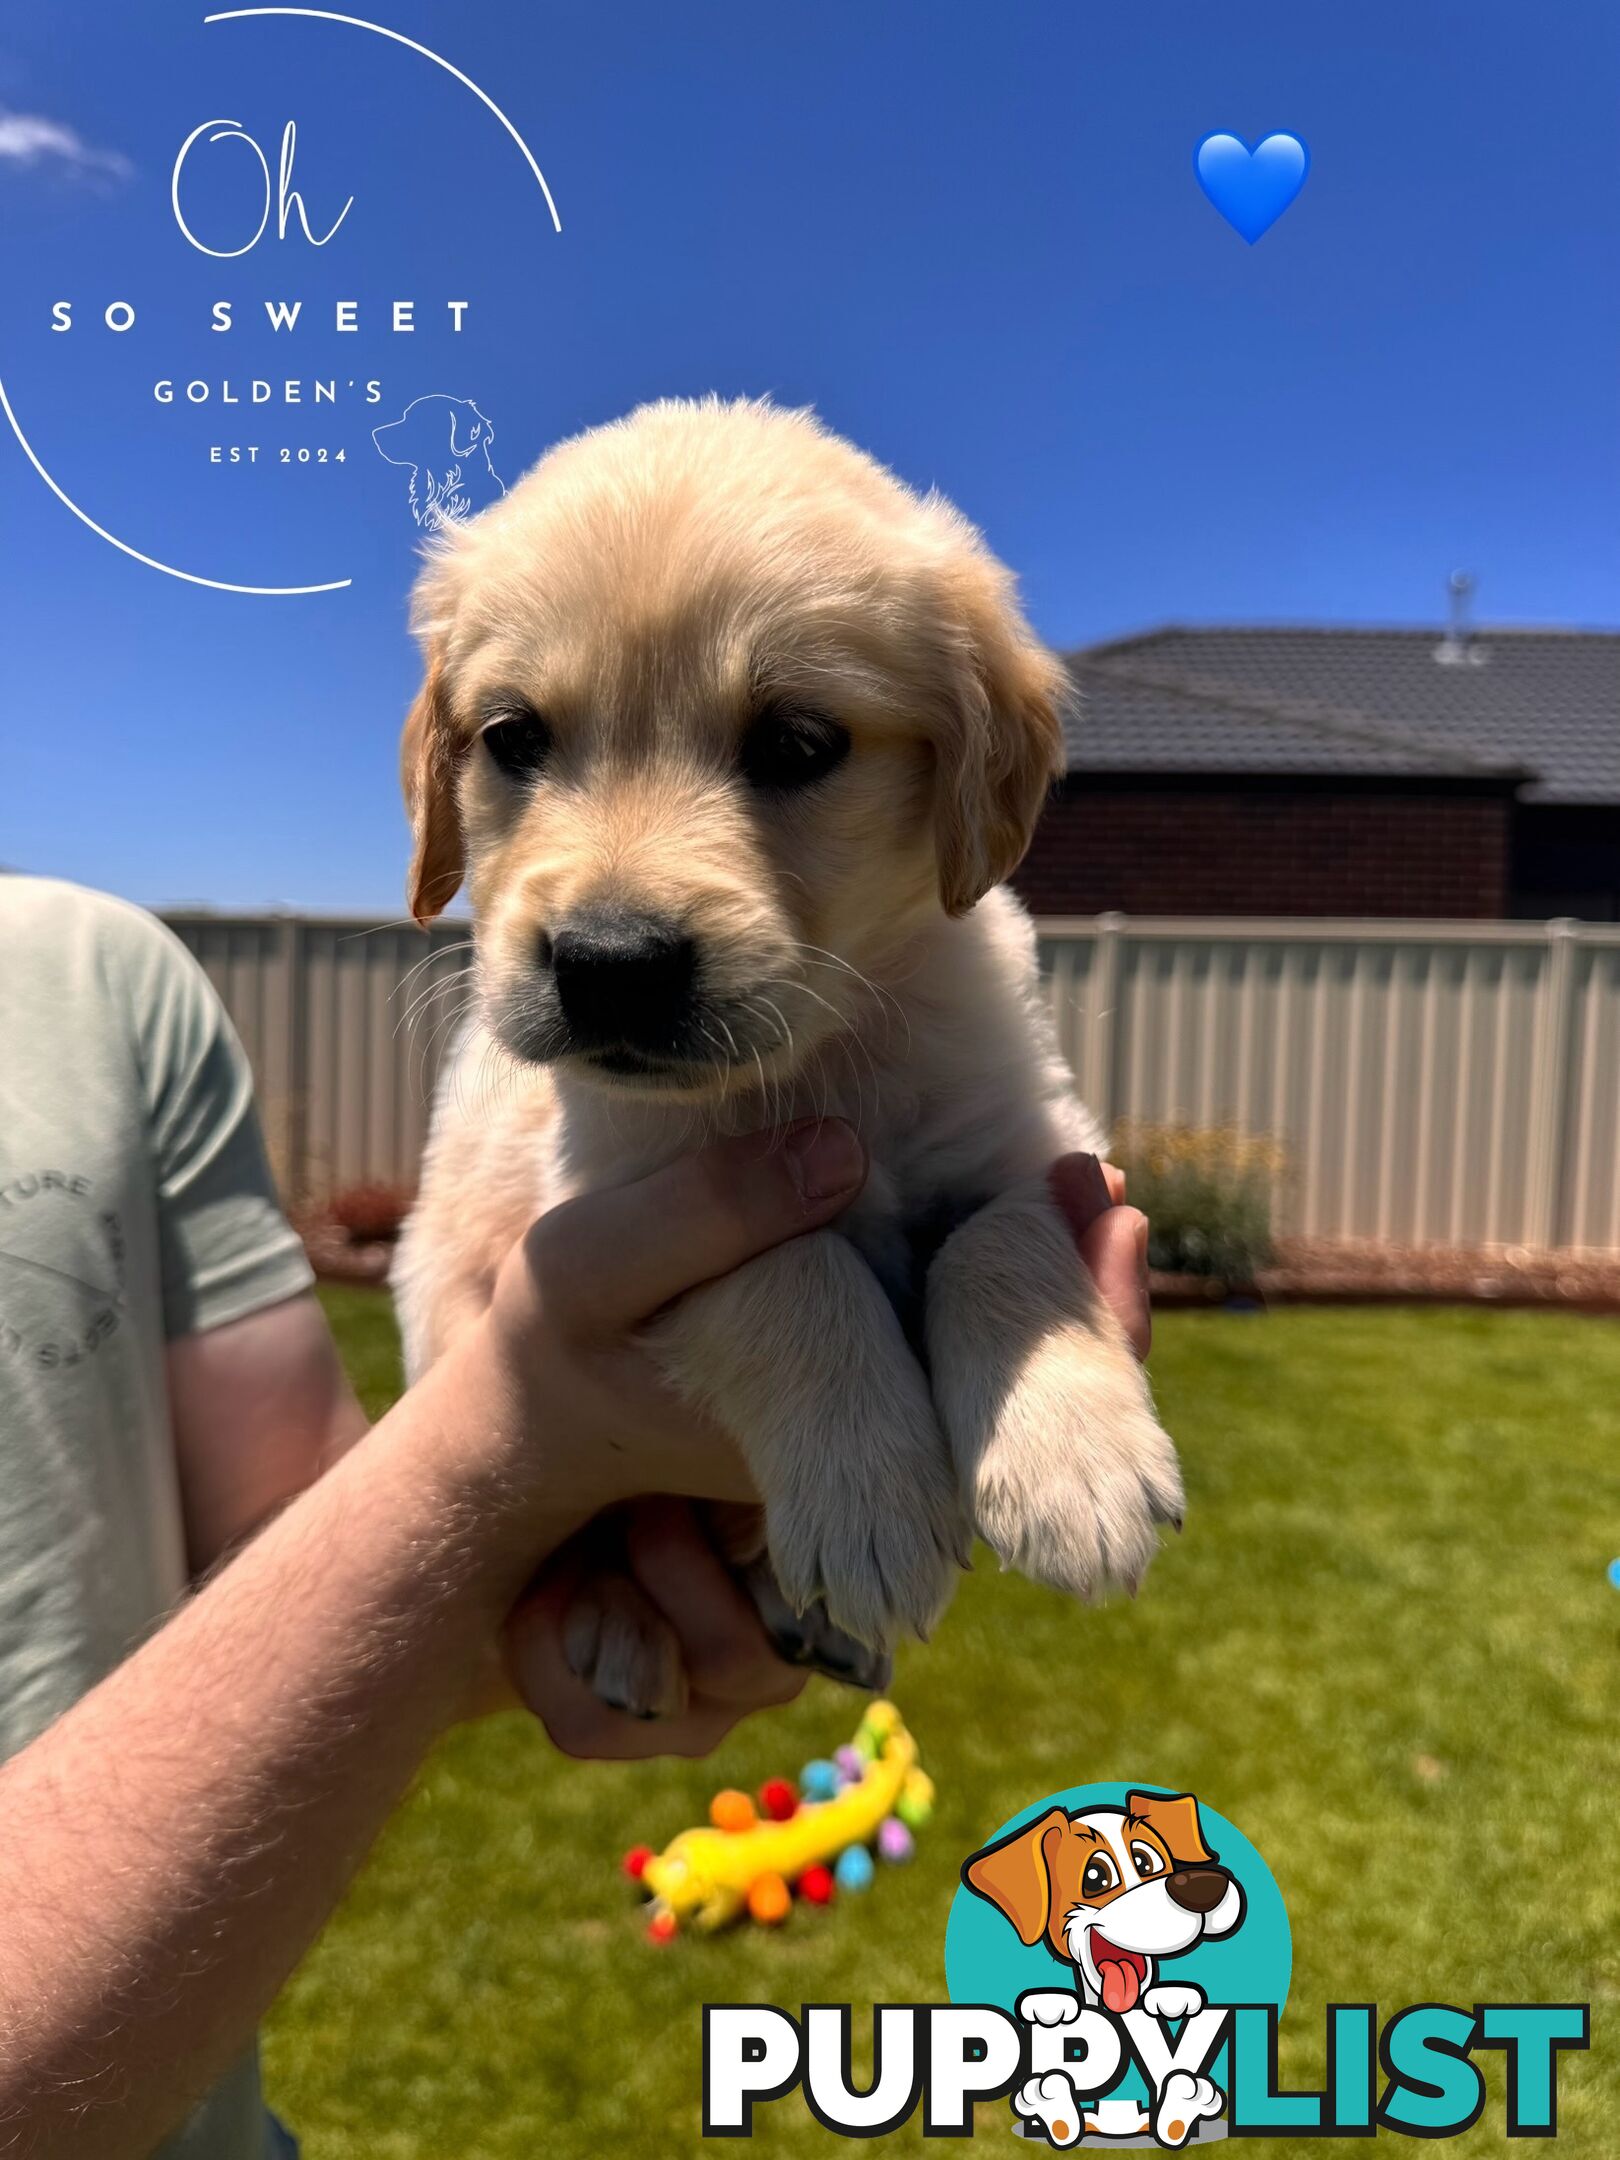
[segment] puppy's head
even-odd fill
[[[1044,1940],[1055,1955],[1076,1966],[1108,2009],[1126,2012],[1150,1983],[1153,1961],[1187,1951],[1203,1937],[1228,1934],[1240,1924],[1245,1908],[1242,1888],[1205,1844],[1197,1803],[1193,1795],[1132,1792],[1124,1808],[1097,1808],[1072,1816],[1060,1807],[970,1858],[963,1870],[964,1883],[1003,1912],[1028,1946]]]
[[[494,429],[473,401],[433,393],[411,401],[398,421],[383,424],[372,430],[374,445],[388,462],[442,471],[447,464],[470,457],[481,444],[486,448],[493,441]]]
[[[712,403],[661,403],[557,448],[483,517],[441,536],[414,600],[428,674],[405,731],[402,772],[416,839],[409,900],[420,921],[438,913],[465,878],[475,912],[482,995],[492,1031],[519,1058],[567,1062],[609,1086],[696,1093],[783,1077],[818,1041],[874,1017],[871,985],[932,917],[963,913],[1021,857],[1059,757],[1058,667],[1019,614],[1010,579],[963,518],[937,497],[920,498],[804,413]]]

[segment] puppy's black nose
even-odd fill
[[[572,917],[555,935],[550,954],[559,1000],[573,1040],[581,1048],[628,1047],[652,1054],[666,1054],[675,1049],[689,1012],[696,971],[696,944],[679,927],[649,915],[614,909],[596,909]]]
[[[1196,1867],[1173,1872],[1168,1878],[1166,1888],[1172,1901],[1187,1911],[1203,1914],[1214,1910],[1224,1896],[1230,1879],[1225,1870],[1213,1867]]]

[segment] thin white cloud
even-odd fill
[[[0,110],[0,166],[47,167],[79,176],[129,178],[133,168],[122,154],[90,146],[71,126],[44,116]]]

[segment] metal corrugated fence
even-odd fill
[[[1620,1250],[1620,928],[1585,924],[1103,918],[1042,923],[1041,951],[1064,1047],[1083,1093],[1102,1118],[1232,1126],[1277,1140],[1289,1165],[1278,1206],[1281,1230],[1440,1245],[1557,1245]],[[407,925],[323,919],[170,915],[224,997],[255,1066],[277,1168],[289,1192],[312,1197],[359,1181],[413,1182],[433,1086],[467,958],[467,925],[441,923],[425,934]]]
[[[425,932],[410,924],[348,919],[170,913],[164,918],[197,957],[229,1011],[254,1068],[270,1152],[284,1192],[296,1199],[317,1198],[365,1181],[414,1186],[438,1067],[464,999],[471,928],[464,922],[440,923]]]

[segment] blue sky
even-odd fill
[[[118,554],[55,502],[0,424],[6,677],[0,859],[143,899],[398,912],[404,854],[394,742],[417,675],[403,620],[415,538],[400,472],[377,458],[368,431],[429,390],[474,397],[496,424],[495,466],[508,482],[553,439],[659,393],[749,392],[809,403],[912,480],[944,487],[1019,571],[1037,626],[1063,644],[1177,619],[1430,621],[1453,566],[1475,570],[1485,619],[1615,624],[1620,198],[1611,145],[1620,78],[1620,11],[1604,0],[1533,9],[1496,0],[1133,6],[1014,0],[990,10],[896,0],[625,5],[616,0],[348,0],[351,8],[443,52],[507,108],[553,188],[561,236],[515,146],[468,91],[415,54],[343,25],[287,18],[202,25],[207,0],[51,0],[0,31],[1,378],[40,460],[97,521],[161,561],[239,584],[353,580],[344,591],[297,599],[246,598],[176,582]],[[355,198],[329,246],[273,238],[227,262],[187,244],[169,206],[178,146],[209,118],[237,121],[275,162],[284,122],[298,122],[296,184],[318,235]],[[1219,220],[1192,178],[1193,146],[1210,129],[1298,132],[1314,161],[1299,201],[1252,249]],[[181,195],[198,237],[223,248],[252,232],[261,182],[240,140],[197,151]],[[286,378],[340,382],[337,406],[281,405]],[[270,407],[221,407],[219,384],[276,383]],[[213,385],[207,405],[157,404],[160,379]],[[270,333],[263,301],[305,301],[292,336]],[[210,449],[258,443],[259,466],[210,464]],[[385,328],[394,299],[416,301],[414,333]],[[127,334],[100,327],[112,301],[137,309]],[[361,331],[335,331],[337,300],[358,302]],[[278,466],[282,445],[346,461]],[[449,331],[448,299],[469,301],[462,335]],[[209,331],[222,298],[236,327]]]

